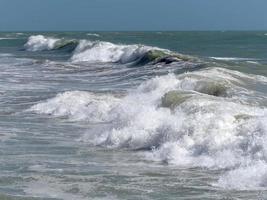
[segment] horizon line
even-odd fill
[[[240,29],[236,29],[230,30],[232,29],[226,30],[215,30],[210,29],[212,30],[0,30],[0,32],[38,32],[263,32],[267,31],[267,28],[266,30],[256,29],[250,30]]]

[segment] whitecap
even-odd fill
[[[35,35],[29,37],[27,42],[24,45],[25,49],[28,51],[40,51],[51,50],[55,50],[63,48],[68,46],[72,48],[70,49],[75,49],[77,45],[78,41],[73,39],[66,39],[62,38],[60,39],[51,37],[47,37],[42,35]]]
[[[112,120],[111,114],[109,113],[118,102],[119,100],[111,95],[96,95],[92,93],[83,91],[72,91],[70,92],[66,92],[59,94],[55,97],[46,101],[47,102],[42,102],[31,107],[29,111],[33,111],[37,113],[46,114],[58,117],[66,117],[74,121],[85,121],[96,122],[107,121]]]
[[[96,33],[88,33],[85,35],[89,36],[100,37],[100,35]]]
[[[34,35],[29,37],[27,43],[23,46],[25,47],[27,51],[35,51],[52,50],[54,47],[55,49],[56,44],[60,39],[50,37],[46,37],[42,35]]]
[[[128,63],[134,61],[138,58],[139,58],[143,55],[150,50],[160,49],[159,48],[141,45],[120,45],[114,44],[109,42],[97,41],[94,42],[85,40],[81,40],[79,44],[75,50],[71,59],[72,62],[113,62]]]
[[[251,58],[246,58],[232,57],[209,57],[212,59],[222,61],[244,61],[255,60]]]

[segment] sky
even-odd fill
[[[267,30],[267,0],[0,0],[0,31],[151,31],[155,30],[159,31],[174,30]]]

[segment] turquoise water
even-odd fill
[[[262,32],[76,32],[25,32],[21,33],[0,33],[0,195],[0,199],[237,199],[267,199],[267,142],[267,114],[266,110],[267,102],[267,33]]]

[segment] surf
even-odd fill
[[[41,51],[58,50],[66,48],[69,48],[71,51],[75,49],[78,43],[76,40],[59,39],[57,38],[50,37],[46,37],[42,35],[34,35],[29,37],[27,42],[24,45],[25,50],[28,51],[36,52],[37,51]]]
[[[228,171],[223,174],[216,184],[220,187],[229,187],[238,189],[247,188],[253,189],[266,186],[263,178],[258,177],[256,182],[250,183],[249,178],[245,173],[238,171],[245,171],[251,168],[257,168],[259,160],[264,167],[261,174],[266,175],[267,161],[265,156],[267,131],[266,123],[267,117],[266,109],[258,104],[266,104],[266,96],[258,91],[251,90],[244,80],[248,82],[252,80],[264,85],[265,78],[220,68],[209,68],[177,75],[171,74],[159,77],[146,81],[124,96],[115,96],[111,93],[103,95],[84,91],[70,91],[59,94],[55,97],[39,103],[30,108],[29,112],[67,118],[72,121],[86,121],[90,123],[100,122],[106,124],[106,129],[102,129],[94,135],[89,135],[85,133],[81,140],[95,146],[101,146],[106,148],[119,149],[142,150],[146,159],[155,162],[161,162],[184,167],[202,167],[210,169],[223,169]],[[250,100],[260,94],[264,102],[254,102]],[[232,181],[237,181],[236,174],[244,181],[235,185]]]
[[[138,44],[133,44],[129,45],[123,44],[115,44],[110,42],[100,41],[79,40],[63,39],[48,37],[41,35],[32,35],[24,45],[25,50],[32,52],[41,51],[62,50],[67,50],[73,54],[70,58],[70,61],[74,63],[107,63],[128,64],[132,66],[143,66],[149,64],[153,65],[162,64],[167,64],[183,62],[197,61],[197,58],[190,56],[177,53],[166,49]]]

